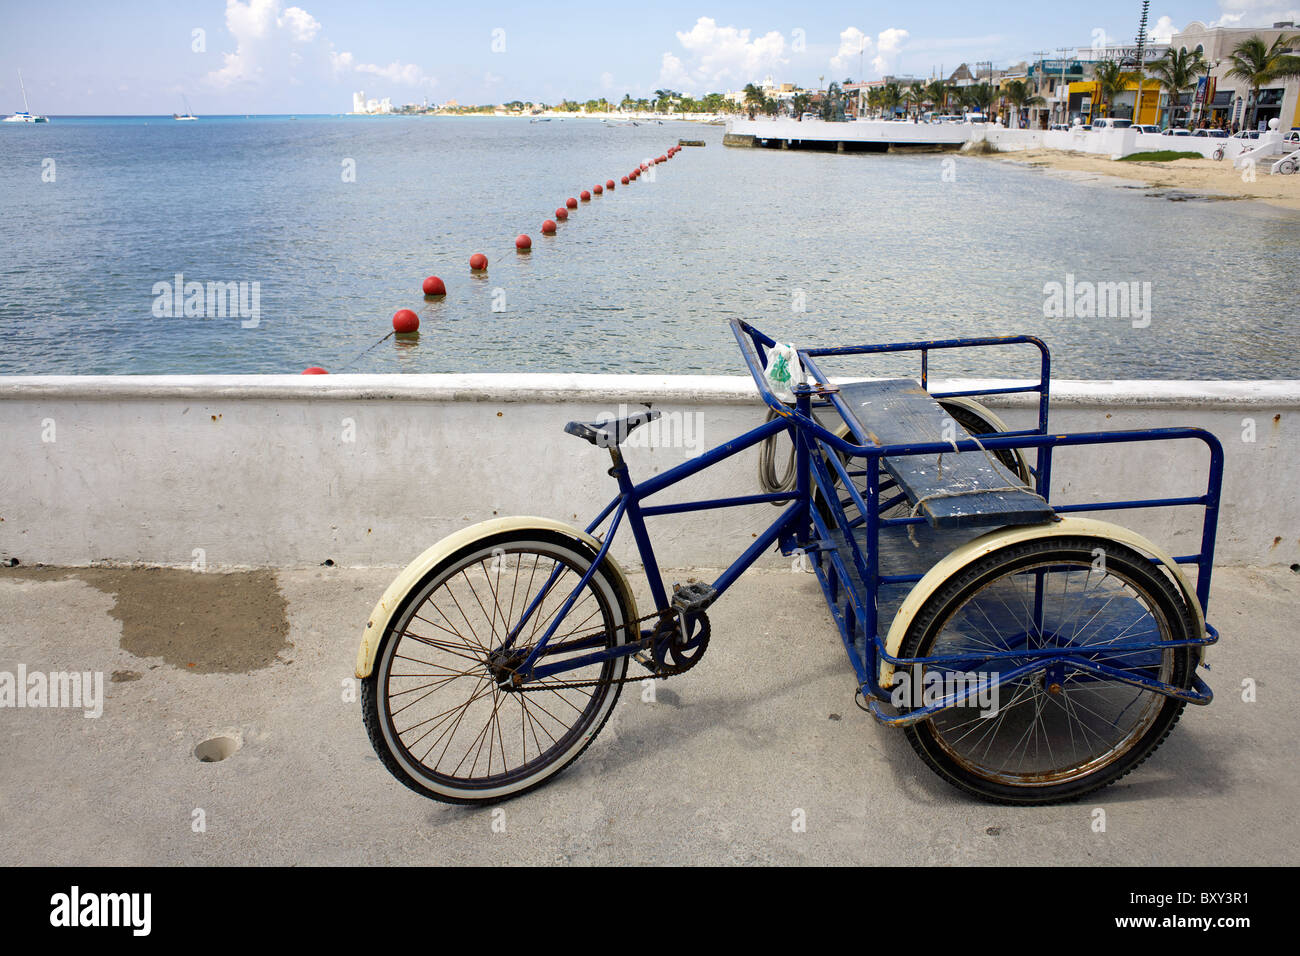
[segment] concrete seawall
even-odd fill
[[[606,453],[561,432],[565,421],[625,413],[649,402],[666,415],[658,430],[634,439],[626,453],[635,479],[662,471],[761,422],[765,413],[748,378],[700,376],[540,375],[441,375],[0,377],[0,429],[5,455],[0,474],[0,559],[66,565],[129,562],[206,567],[399,566],[444,535],[485,518],[519,513],[551,516],[582,526],[614,492]],[[1218,555],[1222,564],[1288,565],[1300,562],[1300,382],[1146,382],[1053,382],[1052,428],[1055,432],[1183,425],[1208,427],[1225,443],[1226,470]],[[1207,453],[1200,441],[1063,448],[1054,457],[1054,503],[1203,493]],[[661,566],[725,566],[773,518],[770,505],[651,519]],[[756,450],[752,449],[667,492],[666,501],[756,492]],[[1200,509],[1126,512],[1116,518],[1180,554],[1197,550]],[[1015,428],[1032,425],[1033,412],[1023,400],[991,403]],[[630,534],[618,554],[629,559]],[[949,381],[933,388],[973,386]],[[789,564],[774,554],[768,565]]]

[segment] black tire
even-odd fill
[[[378,648],[372,673],[362,681],[363,721],[380,761],[398,780],[421,795],[449,803],[485,804],[517,796],[543,783],[577,759],[604,726],[617,701],[628,664],[627,656],[559,673],[543,683],[601,680],[595,687],[524,692],[501,690],[501,660],[494,672],[490,658],[553,573],[557,574],[514,648],[531,649],[594,559],[593,549],[579,539],[547,529],[521,529],[488,536],[462,548],[431,569],[405,594]],[[548,646],[574,635],[605,637],[602,645],[553,655],[550,661],[626,643],[628,628],[637,626],[618,583],[606,565],[593,576],[560,625]]]
[[[935,591],[912,619],[897,656],[906,658],[953,655],[965,658],[947,665],[913,665],[908,674],[915,687],[930,667],[946,673],[1007,670],[1025,659],[980,662],[980,651],[1074,645],[1083,659],[1100,660],[1126,672],[1145,674],[1182,689],[1191,686],[1196,660],[1194,646],[1123,652],[1127,643],[1184,641],[1195,636],[1192,616],[1180,589],[1144,555],[1106,538],[1063,536],[1031,540],[995,551],[961,569]],[[1014,695],[990,716],[981,717],[978,705],[952,707],[904,729],[914,749],[937,774],[963,791],[993,802],[1026,805],[1069,801],[1113,783],[1143,762],[1171,732],[1185,702],[1119,681],[1102,679],[1063,667],[1054,676],[1040,672],[1001,686],[999,696]],[[1042,628],[1034,624],[1032,605],[1039,576],[1043,579]]]

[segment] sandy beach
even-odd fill
[[[1093,154],[1040,148],[1015,153],[994,155],[998,160],[1070,174],[1071,178],[1106,177],[1126,181],[1115,185],[1132,185],[1140,183],[1151,189],[1167,190],[1175,194],[1187,193],[1225,200],[1254,200],[1292,211],[1300,211],[1300,175],[1270,175],[1266,170],[1257,170],[1255,182],[1243,181],[1241,170],[1234,169],[1230,161],[1216,161],[1208,159],[1181,159],[1167,162],[1115,161]]]

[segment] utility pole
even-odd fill
[[[1060,101],[1062,105],[1062,114],[1061,121],[1063,125],[1068,125],[1069,91],[1065,81],[1066,65],[1066,55],[1069,51],[1069,48],[1058,48],[1061,58],[1061,78],[1057,93],[1062,97]]]
[[[1038,59],[1038,68],[1035,78],[1034,90],[1035,94],[1041,95],[1043,89],[1045,57],[1049,51],[1034,51],[1033,55]]]

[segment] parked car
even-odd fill
[[[1192,135],[1189,130],[1180,128],[1174,128],[1170,127],[1162,131],[1162,135],[1171,136],[1188,136]]]
[[[1291,130],[1283,136],[1282,142],[1289,145],[1300,147],[1300,128]]]
[[[1232,134],[1230,138],[1235,139],[1247,140],[1248,139],[1258,139],[1260,134],[1257,130],[1242,130],[1233,134]]]
[[[1139,132],[1153,134],[1158,134],[1162,132],[1160,127],[1157,125],[1151,125],[1139,125],[1137,128]]]
[[[1094,119],[1091,124],[1093,129],[1109,129],[1107,128],[1120,129],[1127,128],[1133,125],[1131,120],[1111,117]]]
[[[1227,130],[1206,128],[1199,128],[1192,132],[1193,137],[1228,138]]]

